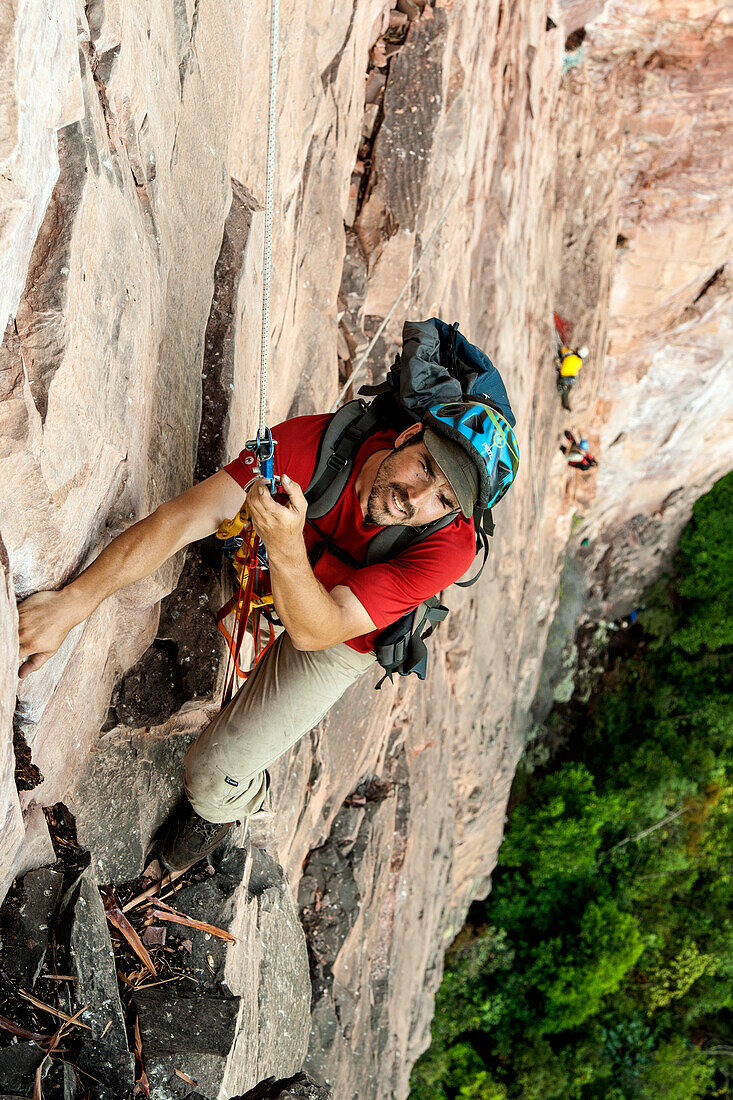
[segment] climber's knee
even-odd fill
[[[192,744],[186,759],[185,792],[195,811],[206,820],[218,823],[242,819],[258,811],[263,804],[269,785],[269,777],[266,769],[247,776],[235,776],[224,773],[213,760],[208,761],[191,752]]]

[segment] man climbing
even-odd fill
[[[244,494],[254,529],[266,547],[274,606],[284,628],[236,695],[188,749],[185,766],[186,801],[164,830],[160,855],[170,869],[182,869],[220,845],[231,825],[261,808],[269,782],[267,768],[323,717],[348,686],[375,664],[374,646],[379,632],[465,574],[475,554],[474,512],[500,499],[514,478],[519,457],[511,425],[495,407],[479,401],[435,401],[421,419],[402,430],[378,426],[360,444],[344,486],[316,523],[310,519],[304,490],[321,466],[333,468],[339,463],[318,461],[330,415],[300,416],[273,429],[282,492],[273,500],[268,482],[256,475],[256,456],[247,448],[221,471],[170,501],[114,539],[88,568],[62,590],[32,595],[19,606],[21,677],[40,667],[56,651],[68,633],[112,593],[152,573],[181,548],[214,532],[241,508]],[[408,344],[424,378],[427,359],[437,358],[438,336],[429,321],[405,324],[404,361]],[[369,543],[381,529],[404,528],[411,543],[387,560],[365,565]],[[514,421],[499,374],[487,359],[498,381],[509,418]]]
[[[584,438],[577,440],[571,431],[565,430],[564,434],[568,443],[560,446],[560,450],[567,457],[568,465],[574,468],[586,471],[597,465],[596,459],[591,455],[588,440]]]
[[[574,350],[562,343],[558,346],[556,367],[558,392],[561,396],[561,402],[564,409],[571,411],[569,396],[571,388],[575,385],[579,371],[583,365],[583,361],[589,354],[589,350],[585,345],[576,350]]]

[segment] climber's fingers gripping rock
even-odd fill
[[[288,499],[284,503],[280,503],[272,498],[268,482],[260,478],[253,481],[247,492],[247,501],[254,528],[271,555],[288,554],[302,534],[306,518],[307,502],[300,486],[284,474],[281,480],[281,487]]]
[[[70,605],[73,601],[64,591],[58,592],[38,592],[24,600],[18,607],[19,623],[19,648],[20,662],[19,677],[23,678],[43,665],[57,651],[69,632],[78,623],[78,618],[74,616]]]

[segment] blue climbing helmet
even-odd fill
[[[589,442],[585,439],[580,439],[579,446],[580,450],[586,453],[589,451]]]
[[[519,464],[519,448],[514,430],[500,411],[483,402],[466,399],[431,405],[423,419],[425,426],[462,447],[472,460],[478,471],[479,479],[479,496],[475,506],[480,509],[492,508],[506,493],[515,479]]]

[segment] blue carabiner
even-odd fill
[[[270,482],[270,493],[274,497],[277,491],[274,473],[274,461],[275,441],[269,428],[265,427],[263,433],[258,429],[255,441],[247,441],[247,449],[254,451],[257,457],[258,466],[260,475]]]

